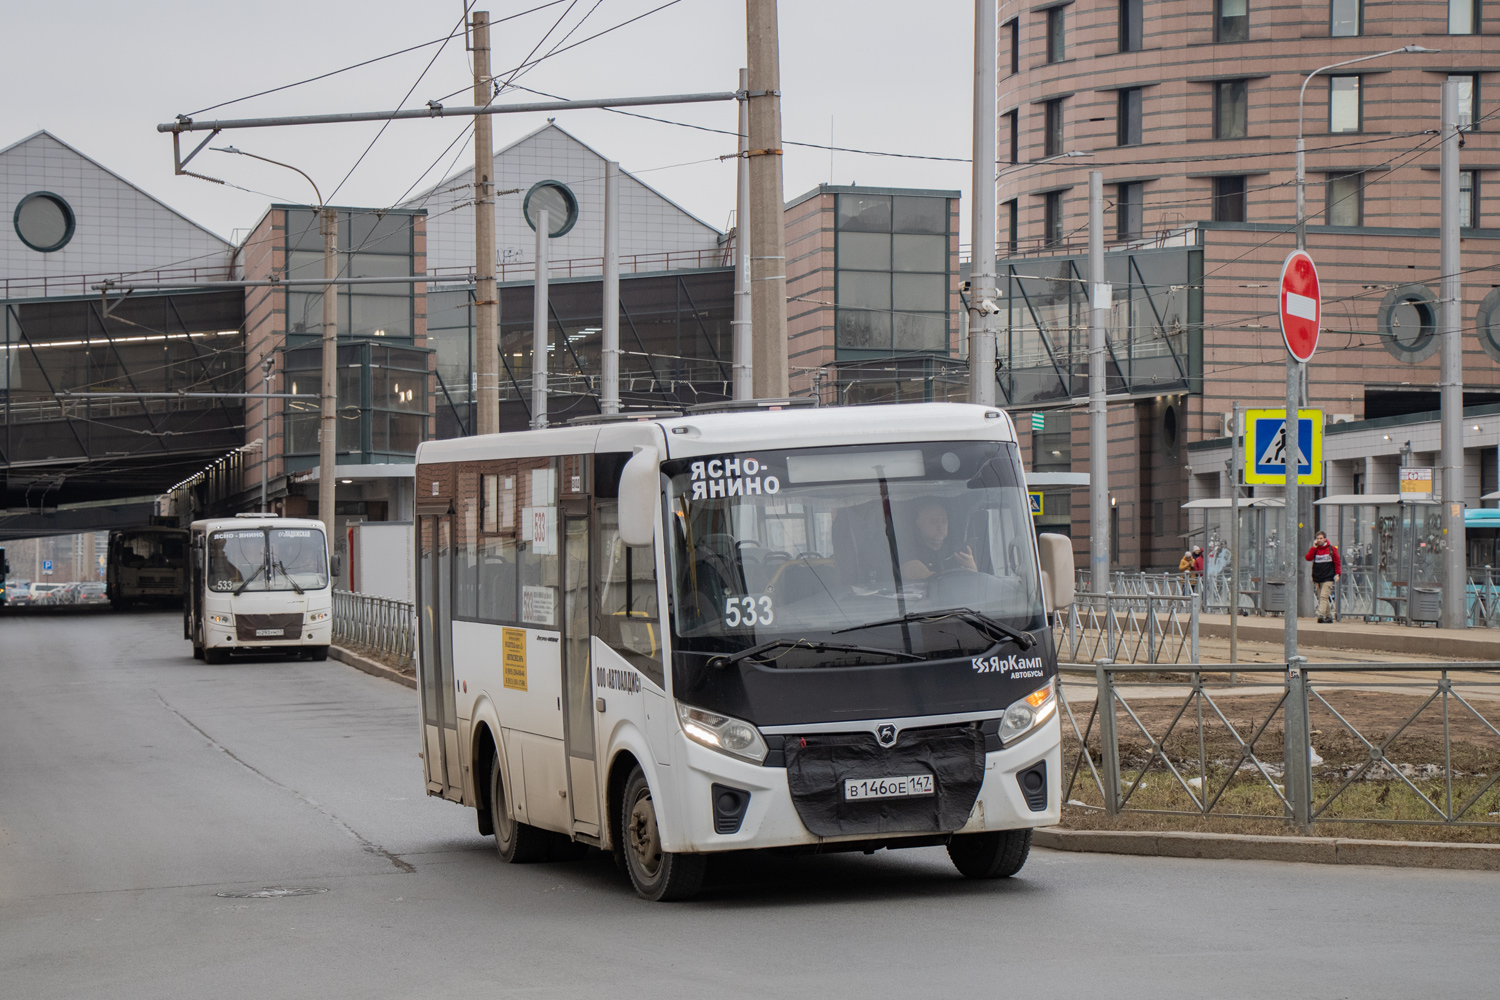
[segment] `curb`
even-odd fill
[[[407,675],[384,664],[336,645],[330,645],[329,650],[330,657],[368,674],[390,680],[415,690],[417,686],[415,677]]]
[[[1393,635],[1386,632],[1364,632],[1359,630],[1359,622],[1352,620],[1342,624],[1319,626],[1307,618],[1299,619],[1299,642],[1311,649],[1325,648],[1366,652],[1399,653],[1422,659],[1438,656],[1467,660],[1493,660],[1500,656],[1500,642],[1494,637],[1416,628],[1409,629],[1410,635]],[[1240,639],[1249,641],[1280,642],[1284,633],[1281,619],[1241,619],[1237,633]],[[1200,638],[1227,639],[1229,634],[1227,617],[1222,621],[1200,620]]]
[[[1182,832],[1069,830],[1052,827],[1034,830],[1032,845],[1057,850],[1184,858],[1252,860],[1351,865],[1371,865],[1462,870],[1500,871],[1500,845],[1368,840],[1344,838],[1292,837]]]

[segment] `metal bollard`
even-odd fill
[[[1121,786],[1119,755],[1112,674],[1105,668],[1113,661],[1099,658],[1096,662],[1096,713],[1099,723],[1105,806],[1106,814],[1112,816],[1118,815]]]
[[[1199,638],[1199,617],[1201,600],[1199,593],[1193,593],[1190,610],[1190,657],[1192,663],[1200,663]]]

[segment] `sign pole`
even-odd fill
[[[1285,574],[1284,657],[1289,661],[1297,655],[1299,556],[1297,546],[1299,533],[1298,488],[1300,448],[1298,418],[1300,398],[1301,365],[1289,351],[1286,365],[1285,466],[1285,521],[1283,543]]]

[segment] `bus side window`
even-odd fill
[[[619,538],[617,503],[599,502],[596,510],[599,539],[595,634],[659,687],[665,687],[654,555],[650,546],[626,547]]]

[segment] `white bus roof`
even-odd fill
[[[322,521],[315,519],[287,518],[274,515],[258,516],[234,516],[193,521],[190,526],[193,531],[206,531],[244,529],[266,527],[314,528],[320,531],[324,530]]]
[[[706,413],[515,432],[424,442],[418,446],[416,461],[423,464],[632,450],[633,445],[666,445],[666,460],[764,448],[822,447],[859,444],[956,440],[1016,440],[1014,424],[1006,413],[995,407],[958,403],[915,403]]]

